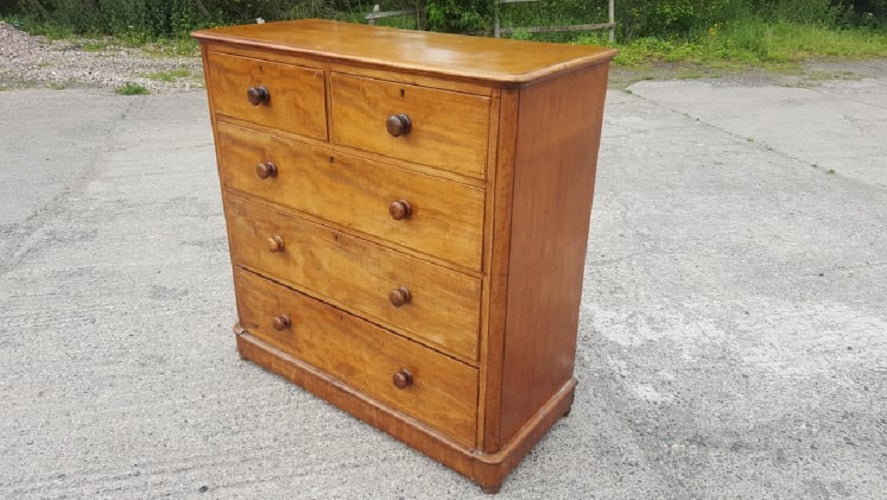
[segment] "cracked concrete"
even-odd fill
[[[824,81],[812,89],[718,81],[643,82],[609,93],[588,251],[576,366],[580,384],[572,414],[558,423],[502,487],[501,498],[880,498],[887,489],[887,163],[887,73],[854,81]],[[0,257],[0,444],[0,497],[327,497],[484,498],[476,487],[454,473],[272,375],[238,359],[230,329],[235,312],[208,114],[203,93],[122,97],[100,90],[19,90],[0,93]]]

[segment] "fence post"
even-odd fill
[[[375,14],[379,12],[380,12],[380,6],[379,4],[375,4],[372,11]],[[368,24],[371,25],[375,25],[376,21],[375,18],[372,18],[368,20]]]
[[[611,25],[609,29],[609,40],[612,44],[615,40],[615,11],[614,4],[615,0],[609,0],[608,7],[608,21]]]

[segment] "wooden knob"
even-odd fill
[[[388,132],[391,136],[396,137],[403,135],[407,135],[411,129],[411,120],[408,115],[404,114],[390,115],[386,121],[386,127]]]
[[[268,238],[267,243],[269,251],[274,252],[282,251],[285,247],[284,239],[280,236],[275,235],[274,237]]]
[[[400,389],[404,389],[409,386],[413,384],[413,378],[411,372],[405,368],[403,368],[394,373],[393,378],[393,383],[396,387]]]
[[[396,307],[400,307],[410,302],[411,300],[411,293],[405,286],[401,286],[394,289],[389,292],[389,300],[392,305]]]
[[[286,315],[279,315],[272,318],[272,325],[275,330],[280,331],[284,330],[291,327],[292,323],[290,317]]]
[[[257,106],[269,102],[270,98],[270,94],[268,89],[265,86],[261,85],[257,87],[250,87],[247,91],[247,97],[249,101],[252,105]]]
[[[401,199],[391,203],[389,206],[389,212],[391,216],[394,220],[401,220],[411,217],[412,209],[410,204],[407,200]]]
[[[260,163],[256,165],[256,172],[259,178],[264,179],[271,177],[275,177],[277,174],[277,169],[275,165],[269,161],[265,163]]]

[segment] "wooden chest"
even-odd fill
[[[614,50],[415,32],[315,20],[304,20],[206,30],[193,33],[201,41],[233,269],[239,322],[234,328],[240,355],[276,373],[473,479],[487,491],[496,491],[506,475],[557,420],[570,410],[575,384],[573,369],[578,313],[608,66]]]

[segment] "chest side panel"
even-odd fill
[[[514,174],[511,242],[509,260],[506,327],[503,366],[500,439],[507,440],[572,377],[585,256],[607,76],[607,65],[598,65],[526,88],[521,92]]]

